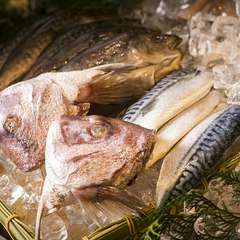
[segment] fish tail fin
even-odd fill
[[[83,212],[82,218],[83,216],[87,224],[90,220],[92,222],[98,227],[103,227],[111,222],[117,221],[127,216],[133,215],[137,215],[139,214],[135,211],[129,208],[123,204],[122,203],[111,200],[106,199],[100,202],[101,201],[91,201],[82,199],[78,199],[79,204],[81,209],[82,214]]]
[[[103,74],[96,75],[93,79],[89,84],[91,91],[89,102],[101,104],[119,104],[128,102],[129,100],[138,99],[145,91],[149,89],[149,83],[147,83],[146,79],[141,79],[141,75],[137,77],[134,73],[136,69],[133,65],[124,64],[115,66],[113,65],[108,66],[104,69],[100,69],[103,71]]]
[[[126,190],[119,189],[114,187],[104,187],[97,193],[96,198],[99,202],[100,201],[103,199],[106,199],[118,202],[124,205],[135,212],[141,212],[146,206],[138,197]]]
[[[110,187],[106,187],[100,190],[93,200],[85,199],[78,199],[81,208],[87,218],[93,222],[99,227],[103,227],[105,225],[110,222],[117,221],[127,216],[132,215],[138,215],[143,212],[143,210],[146,206],[138,199],[134,196],[128,192],[124,190],[122,191],[115,188]]]
[[[127,216],[132,215],[139,216],[143,213],[146,206],[140,199],[126,190],[122,190],[115,187],[107,186],[103,187],[96,187],[85,189],[79,189],[73,188],[72,193],[75,198],[79,203],[81,211],[84,217],[89,224],[89,220],[93,222],[96,226],[101,227],[111,222],[119,220]]]

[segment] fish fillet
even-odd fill
[[[142,98],[137,102],[130,107],[124,116],[123,120],[131,122],[146,128],[153,129],[158,129],[162,126],[168,121],[187,108],[205,96],[210,90],[213,84],[212,78],[210,73],[206,72],[202,73],[198,71],[186,69],[184,70],[177,71],[169,75],[163,79],[150,91]]]
[[[157,134],[157,138],[152,155],[146,166],[148,168],[152,166],[155,162],[164,157],[171,148],[184,136],[195,126],[210,114],[213,110],[220,102],[220,93],[217,91],[212,91],[205,97],[196,103],[194,104],[171,120],[159,130]]]
[[[158,206],[162,206],[168,197],[175,197],[184,193],[195,187],[200,183],[203,176],[213,167],[220,162],[225,151],[227,150],[240,134],[240,106],[236,105],[233,105],[221,111],[211,115],[201,123],[198,125],[177,144],[168,154],[164,159],[157,185],[156,193],[157,203]]]

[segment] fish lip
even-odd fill
[[[166,34],[168,33],[164,34],[161,40],[162,40],[162,42],[163,46],[164,46],[169,49],[172,50],[176,49],[182,42],[182,38],[176,35],[172,34]]]
[[[182,38],[178,37],[180,36],[174,35],[166,35],[173,38],[174,38],[169,45],[170,50],[171,49],[174,49],[178,47],[182,42]]]

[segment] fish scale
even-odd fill
[[[184,170],[183,170],[171,192],[171,196],[175,197],[188,191],[200,183],[201,179],[206,173],[206,172],[214,167],[222,158],[222,156],[226,150],[240,134],[240,106],[235,105],[230,107],[218,116],[202,133],[198,139],[194,142],[192,146],[182,159],[186,159],[186,166]]]
[[[139,113],[141,110],[144,114],[144,109],[148,107],[149,105],[153,103],[156,97],[167,89],[175,84],[183,78],[189,75],[189,74],[193,74],[198,75],[199,73],[200,72],[193,69],[182,69],[184,70],[179,70],[174,72],[170,74],[164,78],[153,87],[151,91],[150,91],[146,94],[138,101],[130,107],[124,115],[122,119],[126,121],[132,122],[136,119]]]

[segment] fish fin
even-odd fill
[[[77,197],[78,201],[83,212],[86,218],[90,220],[99,227],[106,225],[106,221],[111,222],[119,220],[126,216],[133,215],[138,215],[143,212],[146,207],[142,201],[132,194],[125,190],[121,190],[114,187],[102,187],[93,189],[94,195],[90,198],[85,198],[83,194],[82,197]]]
[[[90,109],[90,103],[79,103],[77,104],[69,104],[67,107],[67,115],[72,116],[83,116],[87,115]]]
[[[97,103],[102,104],[118,104],[127,102],[131,100],[139,98],[147,89],[141,81],[143,81],[139,78],[133,76],[135,75],[130,73],[131,71],[136,70],[135,66],[125,64],[127,65],[121,65],[114,69],[114,65],[112,66],[107,66],[104,70],[102,68],[103,74],[99,74],[93,77],[93,81],[88,84],[89,88],[90,86],[91,92],[89,102]]]
[[[146,206],[140,199],[133,194],[126,190],[119,189],[115,187],[111,187],[110,186],[106,187],[102,187],[98,190],[96,194],[95,199],[99,202],[103,201],[105,199],[112,200],[110,201],[115,201],[121,203],[132,210],[137,212],[141,212],[143,208],[147,207]]]
[[[78,199],[78,201],[80,208],[80,212],[81,212],[85,222],[89,223],[89,221],[91,221],[98,227],[102,227],[111,222],[117,221],[127,216],[133,215],[137,215],[139,214],[135,211],[127,207],[123,204],[122,203],[111,200],[105,199],[100,202],[95,200]]]

